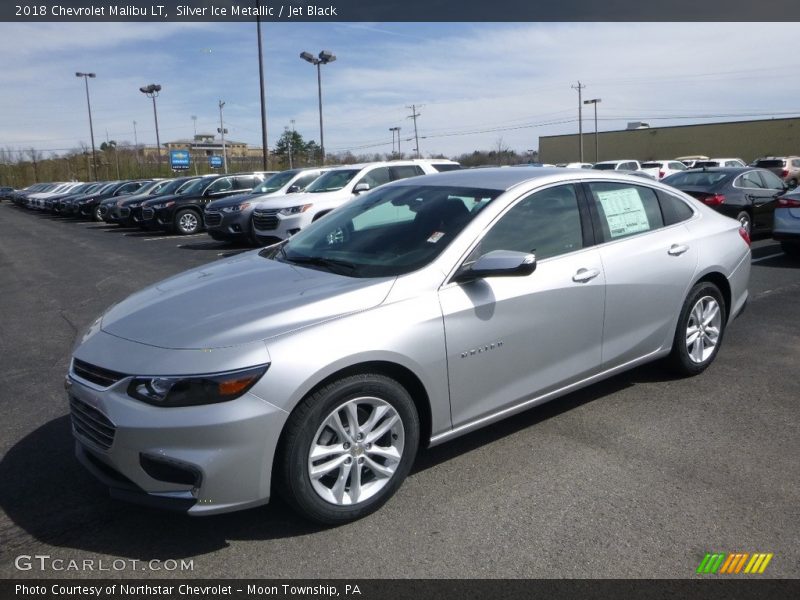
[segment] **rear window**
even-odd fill
[[[677,188],[687,187],[700,188],[710,188],[720,183],[730,176],[728,173],[720,172],[686,171],[669,176],[662,181],[667,184]]]
[[[460,164],[444,163],[435,163],[430,165],[437,171],[440,172],[458,170],[462,169]]]
[[[765,160],[758,160],[755,166],[763,168],[782,168],[784,165],[784,161],[781,159],[769,159]]]
[[[617,165],[616,163],[596,163],[592,168],[592,169],[601,170],[615,170]]]
[[[641,166],[643,169],[648,168],[661,168],[661,163],[659,162],[645,162],[647,163],[642,163]]]

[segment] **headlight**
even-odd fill
[[[116,204],[117,207],[122,207],[124,203],[124,201],[125,200],[121,199],[117,201]]]
[[[283,216],[288,216],[304,212],[313,206],[312,204],[306,204],[304,205],[300,205],[292,207],[285,208],[278,211],[278,215],[279,214]]]
[[[239,212],[244,210],[249,207],[251,203],[246,202],[240,204],[231,206],[223,207],[220,211],[227,213]]]
[[[202,405],[224,402],[238,398],[250,389],[268,369],[268,364],[241,370],[215,374],[192,376],[162,377],[136,377],[130,382],[127,391],[131,397],[152,405],[166,407],[180,407]]]
[[[141,204],[141,202],[134,202],[129,205],[130,208],[136,208],[140,206]]]
[[[175,201],[168,201],[166,202],[160,203],[152,206],[154,209],[158,209],[167,208],[173,206],[175,203]]]

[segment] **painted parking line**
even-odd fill
[[[148,238],[143,238],[143,241],[168,240],[175,241],[176,237],[169,235],[162,235],[164,236]],[[204,233],[197,234],[182,236],[182,239],[192,238],[204,236]]]
[[[759,263],[760,262],[774,258],[782,256],[784,256],[784,252],[779,252],[781,253],[777,253],[766,256],[751,260],[751,264]]]

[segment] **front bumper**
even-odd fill
[[[278,209],[253,211],[252,226],[253,234],[259,239],[269,238],[267,239],[283,240],[287,239],[299,231],[304,227],[311,223],[312,218],[309,212],[296,214],[287,216],[283,216],[278,213]]]
[[[87,469],[110,488],[111,496],[137,503],[186,511],[193,515],[222,513],[267,503],[270,496],[272,464],[277,443],[288,414],[250,391],[236,400],[211,405],[171,408],[152,406],[129,397],[126,392],[130,377],[126,376],[106,388],[82,377],[72,369],[66,380],[77,456]]]
[[[774,240],[783,241],[800,242],[800,208],[778,208],[774,211],[773,218],[773,223],[772,236]]]
[[[213,238],[219,240],[228,240],[232,241],[249,239],[251,235],[251,220],[252,210],[245,210],[232,213],[228,213],[220,211],[205,211],[204,216],[204,220],[208,234]]]

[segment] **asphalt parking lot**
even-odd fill
[[[23,210],[4,202],[0,204],[0,448],[0,577],[198,577],[289,578],[644,577],[691,578],[706,551],[775,553],[764,577],[800,577],[800,377],[800,263],[788,259],[770,239],[755,241],[748,310],[730,327],[717,361],[702,376],[677,380],[656,365],[645,366],[420,454],[414,470],[397,495],[379,513],[340,528],[324,529],[303,522],[277,500],[266,507],[217,517],[191,518],[111,501],[104,490],[73,458],[68,408],[62,385],[74,337],[104,309],[144,286],[185,269],[246,250],[215,242],[204,234],[184,238],[64,219]],[[67,560],[192,560],[192,571],[142,571],[142,564],[105,572],[21,571],[14,564],[18,555],[44,555]]]

